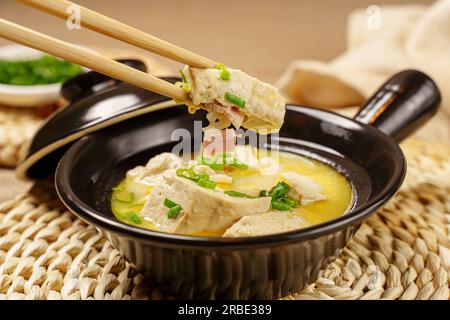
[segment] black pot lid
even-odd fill
[[[56,112],[45,121],[25,149],[22,159],[16,170],[17,177],[21,179],[41,179],[53,174],[60,159],[71,144],[86,135],[127,119],[158,110],[177,105],[172,99],[128,84],[103,75],[96,72],[91,71],[75,77],[65,83],[61,90],[62,96],[69,102],[68,106]],[[146,70],[145,64],[138,60],[120,60],[118,61],[145,72]],[[171,77],[162,79],[174,83],[180,79]]]

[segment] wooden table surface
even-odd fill
[[[370,5],[417,3],[418,4],[431,4],[433,0],[343,0],[339,1],[331,0],[306,1],[294,0],[173,0],[73,0],[75,2],[98,11],[169,41],[231,66],[238,67],[263,80],[273,82],[279,77],[290,61],[300,58],[330,60],[345,49],[345,38],[346,18],[351,10],[358,8],[365,8]],[[0,0],[0,16],[70,42],[96,46],[125,48],[129,46],[95,33],[86,29],[76,30],[67,29],[64,21],[23,5],[13,0]],[[179,67],[175,64],[165,59],[164,60],[174,71]],[[8,42],[0,38],[0,45]]]

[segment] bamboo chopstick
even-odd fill
[[[134,85],[172,98],[179,101],[189,102],[188,96],[183,89],[149,74],[135,69],[115,61],[95,52],[51,37],[0,18],[0,37],[28,46],[66,60],[83,66],[103,74]]]
[[[69,7],[75,8],[79,8],[81,16],[80,23],[84,26],[95,31],[155,53],[197,68],[213,68],[217,63],[214,61],[182,48],[132,27],[89,9],[85,8],[66,0],[18,0],[18,1],[62,18],[66,19],[71,15]]]

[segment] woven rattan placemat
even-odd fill
[[[336,261],[323,271],[321,276],[316,282],[299,293],[287,298],[297,299],[449,299],[450,251],[450,146],[443,144],[432,144],[417,140],[411,140],[403,145],[408,161],[408,173],[404,186],[389,204],[369,219]],[[0,205],[0,299],[156,299],[165,297],[156,289],[148,287],[145,281],[93,227],[88,226],[69,213],[56,198],[52,182],[36,184],[32,190]]]
[[[32,137],[35,132],[42,121],[42,117],[39,112],[39,110],[34,109],[16,108],[0,106],[0,167],[7,167],[11,168],[16,166],[18,162],[20,150],[23,144]]]

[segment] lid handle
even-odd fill
[[[81,74],[70,79],[64,83],[61,89],[61,94],[63,98],[69,102],[73,102],[85,96],[93,93],[103,89],[119,81],[117,80],[94,71],[89,71],[89,72]],[[140,60],[132,59],[121,59],[116,61],[144,72],[148,71],[145,63]]]

